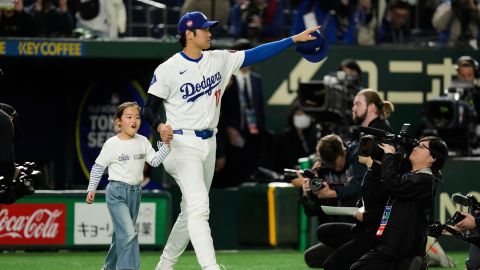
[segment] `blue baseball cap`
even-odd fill
[[[198,11],[193,11],[195,12],[189,12],[184,15],[183,15],[178,24],[178,29],[179,33],[185,33],[187,30],[200,29],[208,28],[214,26],[219,23],[217,22],[219,21],[209,21],[206,16],[202,13]]]
[[[299,43],[296,47],[296,51],[300,53],[307,61],[315,63],[323,60],[327,56],[328,52],[328,45],[327,43],[319,31],[318,30],[311,33],[311,35],[316,37],[316,39],[305,42]]]

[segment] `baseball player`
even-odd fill
[[[314,27],[294,36],[276,42],[268,43],[246,51],[229,51],[225,50],[203,51],[210,48],[212,35],[208,29],[216,25],[218,21],[209,21],[205,15],[200,12],[191,12],[184,15],[178,23],[179,41],[183,49],[156,68],[149,90],[146,104],[143,111],[144,118],[160,135],[163,142],[170,144],[172,151],[164,162],[165,169],[176,181],[182,191],[181,211],[173,227],[156,269],[172,269],[189,242],[191,241],[202,269],[220,269],[216,261],[214,248],[209,225],[209,199],[208,194],[214,172],[216,145],[216,135],[222,96],[232,74],[241,68],[275,56],[293,44],[317,39],[309,34],[320,28]],[[161,119],[157,112],[164,108],[167,120]]]

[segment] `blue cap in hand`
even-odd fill
[[[300,53],[307,61],[315,63],[323,60],[327,56],[328,52],[328,45],[327,43],[319,31],[318,30],[311,33],[311,35],[316,37],[316,39],[305,42],[298,43],[296,47],[296,51]]]

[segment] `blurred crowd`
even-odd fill
[[[159,6],[155,7],[142,1],[126,0],[5,0],[0,2],[0,36],[23,37],[51,37],[112,38],[130,36],[142,36],[163,37],[167,35],[175,36],[178,19],[187,11],[200,10],[210,18],[221,21],[220,27],[216,28],[215,36],[221,38],[246,38],[256,44],[278,39],[298,33],[314,25],[322,25],[322,31],[329,44],[346,44],[368,46],[382,44],[410,44],[433,47],[478,47],[479,6],[476,0],[321,0],[178,0],[152,1],[164,5],[164,10]],[[138,30],[147,27],[148,31]]]

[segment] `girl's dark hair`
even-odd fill
[[[435,160],[432,165],[431,168],[432,172],[436,175],[439,173],[448,157],[448,149],[446,144],[441,138],[433,136],[428,136],[426,137],[421,139],[420,142],[423,142],[428,141],[429,143],[430,154]]]

